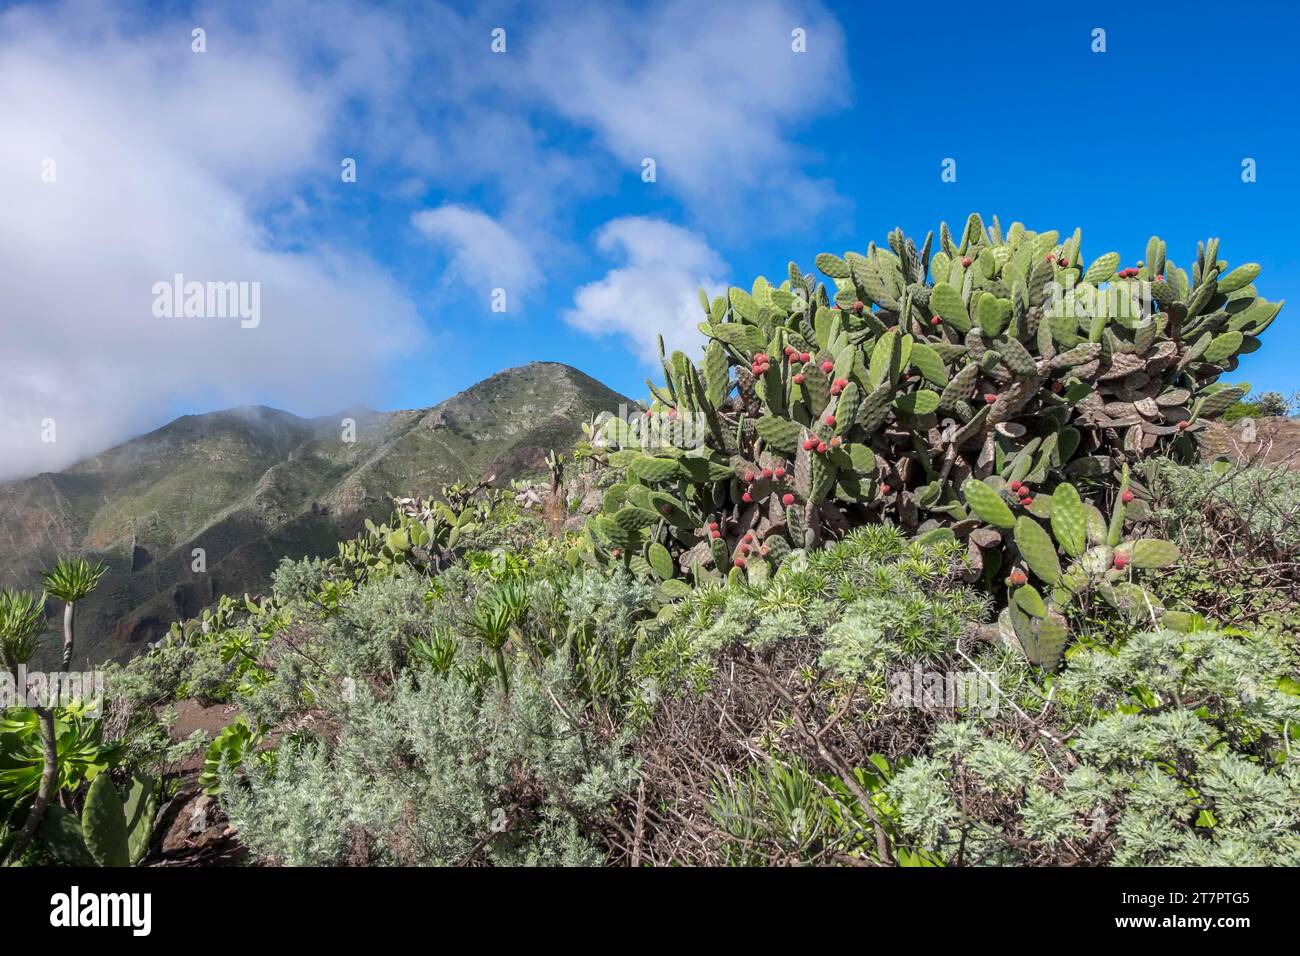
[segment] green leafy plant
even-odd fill
[[[71,667],[75,641],[74,622],[76,604],[94,591],[107,568],[101,563],[92,566],[82,557],[69,559],[59,558],[53,569],[43,573],[46,593],[65,602],[61,667],[65,671]]]
[[[35,652],[45,621],[43,603],[39,597],[29,593],[0,590],[0,662],[16,676],[18,665],[28,663]]]
[[[502,695],[507,696],[509,689],[509,677],[504,650],[506,643],[516,631],[516,626],[526,610],[528,601],[526,585],[518,579],[510,579],[499,584],[477,602],[470,616],[468,623],[471,630],[492,654]]]
[[[121,751],[117,744],[105,741],[102,722],[87,716],[79,704],[55,710],[52,725],[57,746],[55,790],[74,790],[85,782],[92,782],[97,776],[117,763]],[[42,738],[40,708],[12,708],[0,717],[0,807],[13,806],[31,799],[38,791],[45,764],[44,744]]]
[[[235,770],[242,766],[248,755],[254,753],[262,740],[262,735],[253,729],[245,717],[241,716],[220,731],[205,751],[203,769],[199,776],[199,783],[209,795],[219,794],[222,790],[221,777],[223,772]]]

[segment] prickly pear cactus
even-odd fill
[[[634,417],[604,417],[599,435],[628,477],[607,491],[604,510],[587,524],[591,560],[624,562],[657,578],[769,573],[790,551],[813,547],[863,522],[889,520],[920,536],[948,530],[963,541],[987,523],[998,530],[999,548],[1012,548],[1025,513],[1047,521],[1071,568],[1089,560],[1089,516],[1121,467],[1152,455],[1195,458],[1205,422],[1227,409],[1249,386],[1221,383],[1282,308],[1256,294],[1254,263],[1228,269],[1214,240],[1202,243],[1186,269],[1168,259],[1163,241],[1151,238],[1144,261],[1122,269],[1117,252],[1086,259],[1079,234],[1035,233],[1014,222],[1006,231],[972,214],[957,237],[943,224],[918,245],[898,229],[863,253],[816,256],[822,281],[793,264],[779,287],[762,278],[710,300],[702,294],[705,347],[701,362],[660,347],[663,384],[649,382],[650,400]],[[666,548],[675,577],[663,577],[663,555],[650,564],[650,546]],[[1130,557],[1134,566],[1158,550],[1143,546]]]
[[[1007,606],[998,619],[1003,640],[1022,651],[1028,660],[1051,671],[1061,662],[1068,638],[1066,615],[1070,607],[1085,595],[1096,594],[1124,614],[1137,620],[1161,618],[1165,610],[1157,597],[1134,580],[1134,571],[1164,568],[1179,560],[1178,547],[1162,539],[1141,538],[1125,540],[1123,536],[1127,504],[1134,499],[1125,468],[1107,521],[1092,504],[1085,504],[1073,484],[1059,483],[1053,494],[1027,506],[1020,500],[1012,538],[1014,547],[1007,577]]]

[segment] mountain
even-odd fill
[[[224,594],[263,591],[281,557],[332,556],[337,542],[358,533],[366,518],[386,519],[393,495],[434,495],[443,484],[496,474],[499,483],[541,469],[548,449],[569,449],[581,434],[580,423],[601,410],[616,411],[627,399],[576,369],[558,363],[535,363],[498,373],[432,408],[392,412],[359,409],[311,420],[262,406],[186,416],[63,471],[0,485],[0,587],[39,588],[39,573],[58,555],[81,553],[110,567],[95,593],[77,608],[78,664],[128,659],[180,618],[192,616]],[[192,571],[196,548],[205,550],[206,573]]]

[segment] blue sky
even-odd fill
[[[317,415],[358,404],[387,408],[427,406],[502,368],[535,360],[565,361],[632,395],[643,395],[656,331],[689,348],[698,317],[695,290],[781,277],[791,258],[809,269],[816,252],[864,248],[896,225],[917,236],[975,211],[1039,230],[1083,228],[1085,258],[1115,249],[1131,265],[1154,232],[1186,266],[1200,238],[1220,236],[1222,259],[1261,262],[1260,293],[1297,302],[1300,265],[1289,230],[1297,202],[1296,13],[1288,4],[1015,5],[740,2],[371,5],[296,0],[266,4],[9,4],[0,15],[0,125],[7,129],[0,160],[25,173],[0,186],[0,279],[10,292],[6,339],[25,371],[0,388],[0,453],[17,471],[57,466],[185,412],[259,402]],[[160,320],[149,312],[149,286],[180,271],[189,279],[260,282],[263,314],[257,329],[218,319]],[[1291,304],[1233,377],[1262,390],[1300,389],[1292,358],[1300,339]],[[59,419],[60,445],[35,445],[34,421]],[[491,311],[492,289],[506,290],[507,313]],[[956,160],[956,183],[940,180],[943,159]],[[1242,159],[1255,160],[1258,181],[1242,182]],[[793,29],[806,31],[806,53],[791,51]],[[38,178],[49,158],[57,160],[57,182]],[[356,182],[339,176],[346,158],[356,160]],[[643,159],[655,160],[655,183],[642,181]],[[505,53],[490,49],[496,28],[505,30]],[[1091,51],[1096,28],[1105,30],[1105,53]]]

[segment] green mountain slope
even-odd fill
[[[355,535],[366,518],[386,518],[392,495],[432,495],[444,484],[495,474],[499,482],[541,469],[547,449],[569,449],[580,434],[580,423],[596,411],[615,411],[626,399],[576,369],[556,363],[535,363],[499,373],[430,409],[391,412],[355,410],[313,420],[259,406],[185,417],[62,471],[0,486],[0,587],[39,587],[39,573],[58,554],[83,553],[110,566],[97,591],[78,611],[78,663],[128,658],[181,617],[193,616],[222,594],[261,591],[281,558],[334,554],[336,541]],[[195,548],[204,550],[205,573],[192,571]],[[356,423],[346,437],[345,421]]]

